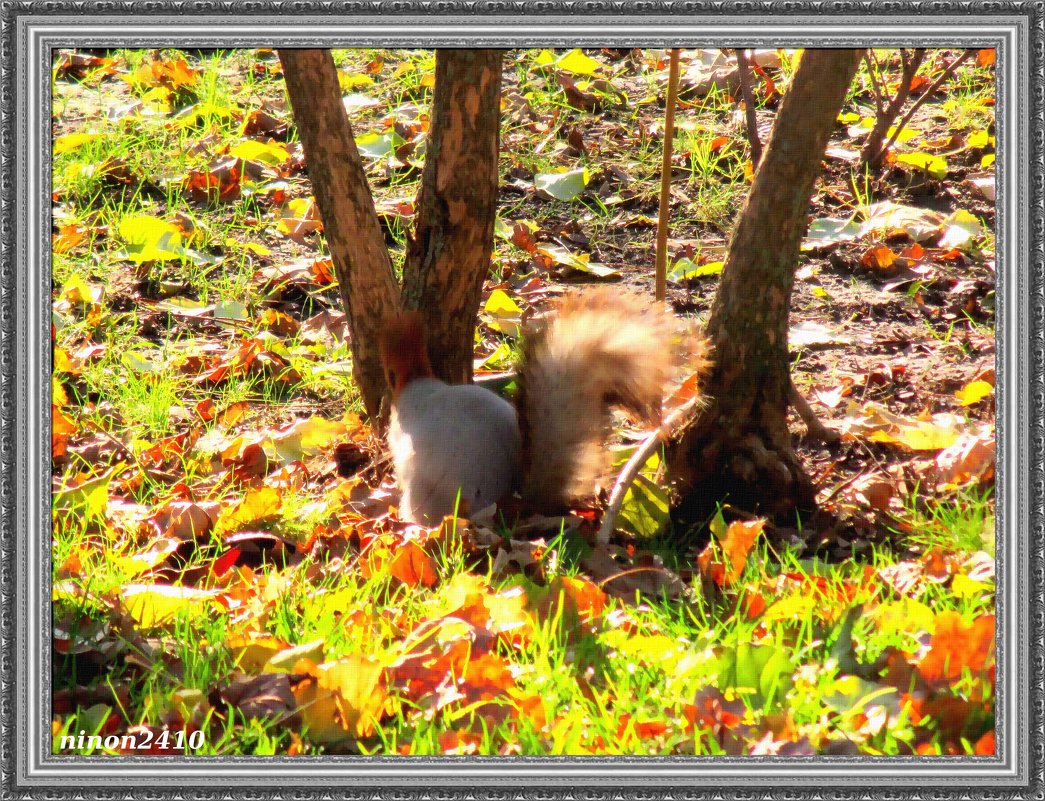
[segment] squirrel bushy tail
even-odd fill
[[[611,427],[611,406],[623,407],[648,422],[659,422],[663,393],[686,350],[679,321],[660,304],[652,303],[649,298],[615,288],[606,287],[569,295],[528,333],[524,341],[516,402],[523,445],[523,498],[540,509],[564,508],[573,498],[589,496],[605,464],[605,443]]]

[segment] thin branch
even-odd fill
[[[906,50],[901,50],[902,74],[897,92],[882,115],[878,116],[862,152],[862,162],[873,168],[878,168],[885,151],[882,147],[887,131],[893,124],[910,94],[912,81],[925,56],[925,49],[916,49],[910,56]]]
[[[869,47],[864,53],[864,58],[866,62],[873,89],[876,109],[876,116],[880,116],[883,112],[884,106],[884,96],[880,85],[878,81],[878,75],[880,72],[880,66],[871,49]]]
[[[669,436],[672,429],[701,402],[698,397],[676,409],[664,420],[659,428],[648,436],[638,447],[618,475],[610,494],[596,539],[597,544],[607,544],[615,526],[625,495],[646,462],[652,454]]]
[[[881,151],[883,155],[894,144],[900,133],[913,117],[914,114],[943,83],[955,72],[957,68],[975,52],[973,49],[966,49],[962,54],[951,62],[928,88],[912,105],[908,111],[895,127],[890,138]]]
[[[674,48],[670,50],[669,76],[666,101],[664,134],[661,175],[661,187],[656,246],[655,299],[662,302],[666,296],[667,244],[668,224],[675,109],[677,101],[679,78],[679,63],[680,49]]]
[[[751,153],[753,167],[757,168],[762,156],[762,145],[758,132],[754,98],[751,84],[750,65],[746,51],[736,47],[735,52],[737,59],[741,93],[745,106],[745,114],[749,145]]]

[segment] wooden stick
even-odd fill
[[[666,299],[667,248],[668,219],[670,196],[671,168],[673,141],[675,108],[677,100],[679,77],[679,47],[670,50],[669,75],[665,114],[665,122],[662,161],[661,187],[656,246],[655,298],[660,302]]]

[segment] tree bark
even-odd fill
[[[826,145],[861,54],[853,50],[806,50],[781,106],[744,210],[732,236],[722,278],[706,329],[714,348],[714,364],[705,388],[711,400],[670,449],[668,464],[684,495],[685,518],[698,521],[720,501],[777,518],[814,507],[815,490],[792,450],[786,420],[790,382],[787,336],[791,293],[811,197]]]
[[[409,243],[404,269],[403,303],[406,308],[419,309],[425,317],[429,354],[435,374],[453,384],[472,381],[475,328],[483,283],[489,272],[497,198],[501,70],[502,52],[498,50],[437,50],[431,127],[418,201],[415,233]]]
[[[383,320],[398,309],[399,291],[361,159],[342,101],[336,67],[329,50],[279,49],[279,54],[297,129],[304,150],[310,179],[335,269],[352,342],[353,375],[369,416],[377,418],[386,385],[377,349],[378,333]]]

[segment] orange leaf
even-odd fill
[[[967,625],[958,612],[946,611],[938,614],[929,652],[918,665],[919,672],[926,681],[939,686],[951,683],[962,676],[964,669],[968,668],[975,675],[981,674],[993,663],[995,640],[995,619],[993,615],[983,615]]]
[[[711,542],[698,557],[698,564],[702,574],[720,587],[737,580],[743,572],[747,558],[755,541],[764,528],[764,518],[751,521],[735,521],[729,524],[725,535],[720,542]]]
[[[322,286],[334,284],[336,279],[333,262],[328,258],[324,258],[313,261],[309,268],[317,284]]]
[[[910,92],[913,93],[926,86],[929,84],[929,79],[922,75],[914,75],[910,82]]]
[[[996,56],[995,50],[991,48],[977,50],[976,64],[980,67],[986,67],[995,64]],[[992,742],[992,749],[993,747],[993,740]]]
[[[52,241],[52,248],[55,253],[64,253],[71,250],[84,241],[86,237],[87,229],[78,224],[74,224],[66,225],[59,228],[59,233],[53,236]]]
[[[415,542],[411,541],[405,543],[397,549],[389,564],[390,573],[408,587],[413,588],[419,585],[426,587],[433,587],[438,579],[438,573],[434,559],[429,555]]]
[[[559,608],[561,595],[562,616],[565,621],[578,620],[588,623],[603,613],[608,596],[599,586],[585,579],[570,577],[556,577],[548,586],[544,596],[538,607],[539,614],[545,619],[553,617]]]
[[[896,254],[889,248],[885,246],[878,246],[868,249],[861,258],[861,265],[867,269],[874,270],[886,270],[893,266],[896,259]]]
[[[995,755],[995,736],[994,731],[989,731],[979,738],[974,747],[974,752],[976,755],[991,756]],[[993,50],[990,51],[993,55]]]

